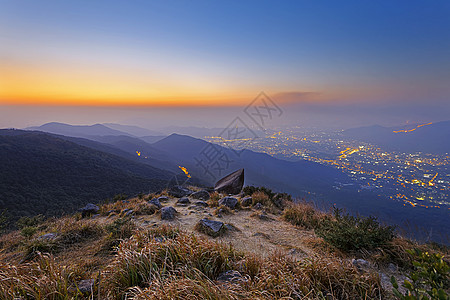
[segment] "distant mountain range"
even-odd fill
[[[266,154],[245,150],[238,154],[233,150],[185,135],[175,134],[162,138],[155,138],[156,142],[152,143],[145,142],[150,137],[138,138],[118,130],[113,136],[109,129],[100,130],[100,124],[89,126],[74,126],[58,123],[50,123],[34,129],[69,135],[76,137],[81,136],[92,141],[61,137],[76,143],[102,151],[117,155],[117,150],[121,150],[127,154],[126,159],[131,155],[142,163],[174,172],[179,171],[180,164],[187,168],[193,177],[198,179],[202,182],[212,186],[222,176],[237,169],[245,168],[247,185],[263,185],[276,190],[289,192],[295,195],[304,195],[310,192],[319,193],[324,190],[331,189],[336,182],[350,182],[349,177],[339,170],[308,161],[290,162],[272,157]],[[202,159],[202,151],[209,148],[214,149],[229,161],[222,164],[220,171],[206,171],[197,160]],[[216,164],[210,168],[220,167]],[[136,152],[140,152],[139,158]]]
[[[75,126],[59,123],[50,123],[31,129],[54,132],[52,134],[36,131],[0,130],[0,163],[4,166],[0,171],[0,207],[7,207],[17,216],[40,212],[51,214],[74,209],[85,203],[99,201],[118,193],[134,194],[165,187],[175,178],[183,180],[188,179],[179,167],[186,167],[192,177],[186,182],[201,186],[212,186],[218,178],[241,168],[245,168],[245,185],[265,186],[279,192],[287,192],[295,196],[313,200],[321,207],[328,208],[332,205],[345,208],[353,212],[367,215],[371,214],[389,222],[399,224],[407,220],[412,224],[419,224],[426,230],[433,228],[445,228],[449,213],[439,210],[428,210],[406,207],[401,203],[390,200],[374,191],[360,191],[358,184],[354,184],[347,175],[337,169],[304,160],[290,161],[275,158],[266,154],[245,150],[239,152],[186,135],[172,134],[166,137],[160,136],[137,137],[129,132],[110,128],[101,124],[89,126]],[[343,133],[367,140],[368,136],[389,135],[392,130],[404,130],[396,128],[371,127],[348,130]],[[432,131],[440,127],[444,130],[439,135],[444,136],[448,123],[429,125],[402,134],[409,135],[426,128]],[[420,135],[424,140],[429,137]]]
[[[424,124],[418,124],[399,127],[383,127],[378,125],[345,130],[342,134],[347,137],[362,141],[368,142],[379,146],[388,150],[398,151],[411,153],[414,152],[420,152],[440,154],[450,153],[450,121],[445,121],[441,122]]]

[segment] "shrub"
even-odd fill
[[[275,196],[275,193],[272,192],[272,190],[265,187],[246,186],[245,188],[244,186],[243,192],[244,196],[250,196],[255,193],[257,192],[261,192],[265,194],[271,199]]]
[[[125,239],[130,237],[133,233],[133,232],[136,228],[136,226],[134,222],[128,217],[124,217],[126,218],[119,218],[117,219],[112,223],[106,226],[105,228],[110,235],[109,237],[112,239]]]
[[[352,216],[348,214],[344,214],[341,209],[335,208],[333,215],[334,218],[324,219],[316,230],[317,235],[323,238],[324,240],[340,250],[347,251],[363,249],[372,249],[383,246],[394,238],[394,233],[395,227],[381,225],[374,216],[366,217]]]
[[[26,226],[28,227],[23,227],[20,232],[22,236],[24,236],[26,238],[30,238],[37,232],[38,228],[34,226]]]
[[[47,253],[51,254],[56,253],[58,249],[57,245],[54,241],[42,240],[35,239],[28,242],[25,246],[24,257],[23,261],[25,261],[29,260],[33,258],[39,253]]]
[[[22,229],[26,227],[34,227],[43,223],[44,221],[44,216],[42,215],[35,215],[37,216],[29,217],[25,216],[20,218],[16,223],[16,226],[20,229]]]
[[[271,209],[283,209],[286,201],[293,201],[290,195],[286,193],[275,193],[271,190],[264,187],[260,187],[248,186],[243,188],[243,192],[244,196],[252,196],[252,206],[258,203]]]
[[[0,214],[0,234],[3,231],[6,226],[8,222],[9,218],[7,215],[7,211],[5,210],[3,210]]]
[[[408,290],[403,296],[398,290],[399,287],[395,277],[391,277],[391,281],[394,287],[393,292],[396,297],[400,299],[449,299],[449,296],[446,291],[450,286],[450,266],[443,260],[443,256],[435,253],[431,254],[425,251],[415,249],[407,251],[414,257],[413,265],[415,269],[408,275],[408,279],[404,279],[404,287]]]

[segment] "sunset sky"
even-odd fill
[[[110,116],[124,115],[119,109],[125,107],[127,111],[137,111],[141,108],[166,111],[170,108],[228,107],[230,111],[249,102],[261,91],[265,91],[283,107],[335,108],[358,107],[370,110],[393,106],[400,112],[404,109],[411,112],[397,120],[427,121],[431,118],[443,119],[450,110],[450,1],[136,1],[41,1],[0,0],[0,127],[23,126],[52,120],[52,114],[70,116],[70,111],[89,111],[92,118],[79,118],[77,123],[94,122],[99,106],[109,110],[116,108]],[[33,110],[41,115],[24,123],[22,118],[31,118]],[[131,113],[119,121],[134,119]],[[98,121],[115,121],[102,116]]]

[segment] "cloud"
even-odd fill
[[[296,103],[313,102],[319,100],[321,100],[322,93],[318,92],[304,92],[295,91],[291,92],[281,92],[273,95],[274,100],[281,103]]]

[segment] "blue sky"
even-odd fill
[[[450,1],[129,1],[17,1],[0,1],[0,71],[0,104],[9,105],[135,105],[203,105],[220,106],[229,104],[240,105],[263,89],[286,105],[302,104],[335,105],[362,104],[370,106],[385,105],[394,102],[400,105],[430,104],[441,107],[448,105],[450,90]]]

